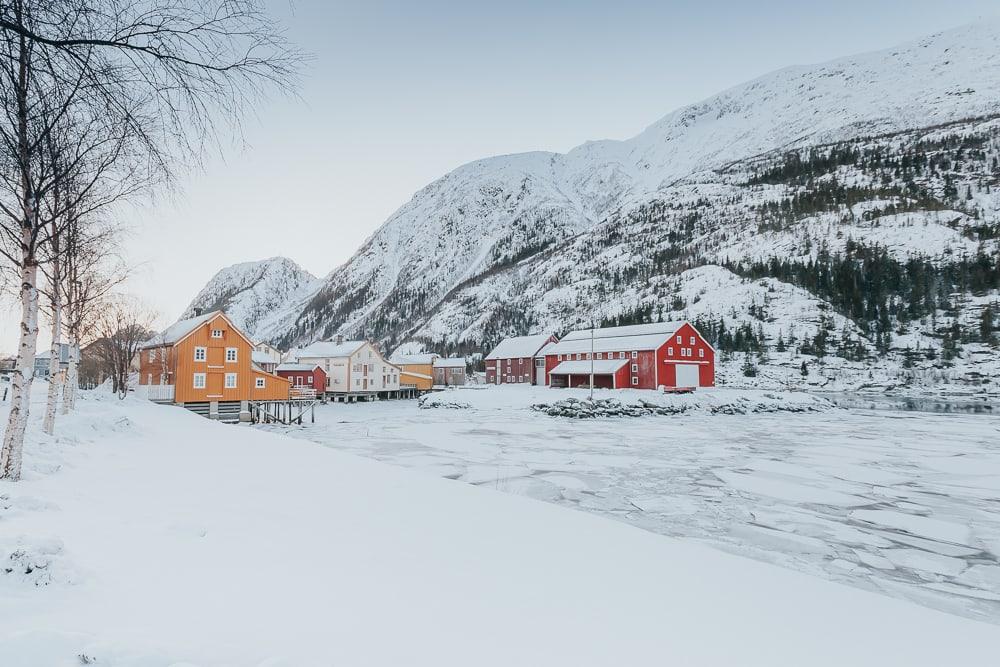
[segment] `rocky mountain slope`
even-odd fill
[[[855,362],[857,381],[881,367],[886,383],[937,369],[943,379],[978,381],[967,363],[991,344],[1000,268],[996,263],[1000,202],[997,162],[1000,150],[1000,21],[989,21],[945,32],[893,48],[816,65],[783,69],[674,112],[630,140],[589,142],[565,154],[535,153],[489,158],[460,167],[420,191],[379,229],[347,263],[330,273],[312,295],[268,331],[279,344],[290,345],[343,332],[378,339],[390,347],[412,340],[443,351],[479,352],[506,335],[542,329],[561,331],[590,321],[627,322],[682,316],[700,320],[730,363],[731,379],[758,377],[756,367],[778,366],[781,378],[810,377],[798,360]]]
[[[284,331],[289,325],[297,310],[320,287],[320,281],[293,261],[283,257],[274,257],[265,260],[235,264],[219,271],[197,295],[182,314],[180,319],[192,317],[198,312],[207,312],[218,309],[225,310],[235,323],[255,339],[268,339]]]

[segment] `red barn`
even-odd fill
[[[486,380],[488,384],[526,383],[542,385],[546,384],[547,379],[543,359],[539,353],[544,346],[557,340],[553,334],[543,333],[532,335],[508,338],[499,343],[486,358]]]
[[[710,387],[715,385],[715,350],[689,322],[666,322],[662,323],[580,330],[569,333],[561,341],[547,345],[542,351],[547,384],[554,387],[575,387],[588,385],[593,371],[595,387],[653,389],[660,387]]]
[[[321,395],[325,390],[327,385],[327,374],[320,365],[303,363],[282,363],[276,367],[275,373],[280,377],[291,380],[292,389],[313,389]]]

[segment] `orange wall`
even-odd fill
[[[148,350],[142,350],[140,360],[140,383],[145,384],[149,374],[153,374],[152,383],[157,384],[164,365],[169,365],[175,387],[175,403],[222,401],[260,400],[288,400],[290,382],[284,378],[254,370],[251,365],[252,345],[221,315],[204,324],[168,350],[168,364],[148,361]],[[206,388],[194,388],[194,373],[206,373]],[[226,373],[237,373],[236,388],[225,388],[225,377]],[[195,361],[195,347],[206,347],[206,361]],[[237,350],[236,362],[226,362],[226,349],[231,347]],[[211,338],[212,329],[222,330],[223,338]],[[257,389],[255,379],[264,378],[265,388]]]
[[[393,364],[400,369],[400,384],[415,385],[418,390],[429,390],[433,388],[433,368],[432,364],[401,364],[397,363]],[[417,373],[429,377],[426,379],[409,375],[408,372]]]

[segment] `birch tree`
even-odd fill
[[[127,133],[148,171],[168,182],[179,165],[195,164],[223,126],[239,126],[243,115],[262,99],[266,86],[288,87],[301,56],[290,48],[258,0],[14,0],[0,4],[0,135],[0,170],[8,174],[6,192],[0,194],[2,225],[10,241],[6,255],[20,274],[21,327],[9,418],[0,455],[0,478],[19,479],[38,328],[39,238],[46,227],[39,214],[41,196],[52,181],[41,147],[57,125],[67,121],[84,138],[93,124],[109,123]]]

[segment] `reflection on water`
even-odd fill
[[[988,398],[946,397],[918,397],[895,395],[877,395],[854,393],[816,393],[843,408],[879,410],[915,411],[932,413],[991,414],[1000,415],[1000,401]]]

